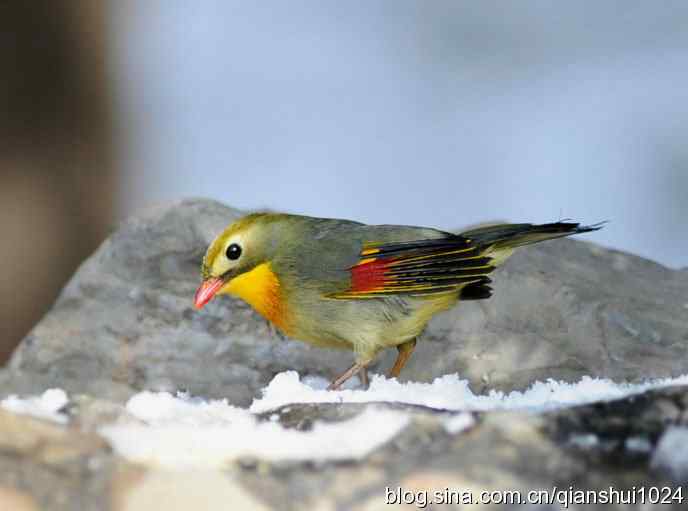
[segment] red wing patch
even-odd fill
[[[330,295],[331,298],[347,299],[376,297],[403,294],[417,295],[443,293],[457,290],[469,284],[488,284],[490,280],[488,274],[494,270],[490,257],[482,255],[479,248],[468,239],[460,236],[453,236],[446,238],[386,244],[366,244],[360,254],[361,260],[350,269],[351,275],[351,286],[349,290]]]
[[[367,258],[351,268],[351,292],[357,292],[370,291],[384,288],[385,282],[385,273],[389,266],[389,261],[382,259]]]

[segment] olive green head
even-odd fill
[[[213,241],[209,246],[204,257],[201,268],[202,280],[207,280],[211,278],[221,278],[227,280],[253,268],[257,265],[270,259],[273,244],[270,239],[269,228],[277,219],[280,215],[272,213],[254,213],[241,218],[230,225],[220,234]]]

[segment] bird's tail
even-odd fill
[[[463,232],[461,236],[471,239],[485,248],[485,253],[490,255],[497,265],[510,256],[514,248],[547,240],[595,231],[602,228],[605,222],[587,226],[582,226],[578,223],[566,222],[558,222],[546,224],[500,224],[483,227]]]

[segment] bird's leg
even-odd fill
[[[355,363],[343,373],[332,381],[326,390],[336,390],[340,388],[340,386],[358,372],[366,370],[366,368],[370,361],[365,362],[357,362]]]
[[[369,379],[367,366],[363,366],[359,371],[359,378],[361,382],[362,387],[366,390],[369,386]]]
[[[416,338],[401,344],[397,346],[398,355],[394,364],[390,371],[389,376],[390,378],[394,377],[394,378],[398,377],[402,369],[406,364],[408,360],[413,352],[416,345]]]

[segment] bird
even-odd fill
[[[231,295],[245,301],[286,336],[320,347],[352,350],[354,364],[333,379],[328,389],[335,390],[357,373],[364,386],[368,384],[367,368],[381,351],[390,348],[397,349],[397,356],[388,376],[397,378],[415,349],[417,340],[433,316],[463,301],[488,299],[492,294],[491,275],[517,248],[542,241],[595,231],[601,228],[604,222],[587,226],[568,221],[541,224],[509,223],[482,226],[458,234],[431,228],[399,225],[369,225],[350,220],[321,218],[272,212],[255,212],[234,221],[210,243],[201,263],[201,283],[194,297],[194,305],[198,310],[218,295]]]

